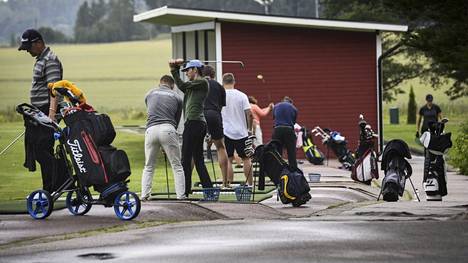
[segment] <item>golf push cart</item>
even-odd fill
[[[29,124],[47,127],[54,130],[54,137],[58,142],[55,153],[55,160],[58,167],[63,167],[60,172],[55,175],[61,177],[63,183],[57,185],[52,193],[44,190],[34,190],[27,198],[27,208],[29,215],[35,219],[45,219],[53,212],[54,203],[66,192],[66,206],[72,215],[84,215],[89,212],[93,205],[103,205],[107,207],[113,207],[118,218],[124,220],[130,220],[138,216],[141,206],[140,199],[134,192],[128,191],[127,184],[130,180],[126,180],[130,174],[130,167],[126,153],[110,145],[115,137],[115,132],[108,116],[104,114],[97,114],[88,104],[81,104],[75,107],[68,108],[63,115],[67,127],[62,128],[37,108],[31,105],[24,103],[17,106],[16,111],[22,115]],[[94,199],[89,191],[91,186],[100,193],[99,199]]]

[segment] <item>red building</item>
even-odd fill
[[[382,134],[381,116],[381,90],[378,84],[378,59],[382,52],[380,36],[380,32],[385,31],[403,32],[407,30],[407,26],[376,23],[369,23],[247,14],[162,7],[134,16],[135,23],[143,21],[171,26],[173,45],[173,57],[219,61],[242,61],[246,68],[242,68],[237,64],[213,63],[217,70],[217,77],[219,81],[223,73],[230,72],[235,73],[238,89],[257,98],[260,106],[266,106],[271,102],[278,102],[285,96],[291,97],[299,111],[298,124],[311,128],[315,126],[327,127],[341,132],[348,140],[350,149],[356,149],[358,138],[358,116],[362,113],[377,133]],[[265,142],[271,138],[273,120],[270,116],[261,121]],[[263,81],[256,77],[262,75]],[[315,143],[321,145],[317,138]]]

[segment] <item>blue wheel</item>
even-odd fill
[[[49,216],[52,212],[53,208],[53,201],[51,196],[48,191],[42,190],[37,190],[33,192],[27,197],[27,208],[29,215],[35,219],[44,219]]]
[[[66,205],[71,214],[76,215],[85,215],[91,209],[92,205],[91,202],[92,198],[88,191],[84,194],[79,191],[81,190],[74,190],[70,192],[68,192],[66,199]]]
[[[123,220],[131,220],[136,217],[137,217],[140,211],[141,207],[141,203],[139,198],[135,193],[127,191],[126,191],[117,195],[114,202],[114,210],[118,218],[122,219]]]

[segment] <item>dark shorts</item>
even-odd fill
[[[208,132],[211,136],[212,139],[217,140],[218,140],[224,137],[223,128],[222,117],[220,112],[212,110],[206,110],[208,111],[204,111],[205,118],[207,123]]]
[[[228,157],[233,157],[234,153],[234,149],[240,158],[246,158],[245,149],[246,148],[245,143],[248,137],[247,137],[237,140],[230,139],[229,137],[225,136],[225,144]]]

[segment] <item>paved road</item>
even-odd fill
[[[466,262],[468,255],[468,224],[464,221],[386,222],[376,221],[340,222],[323,222],[300,219],[293,220],[238,220],[228,221],[224,220],[205,222],[175,224],[111,234],[40,244],[1,253],[0,262],[65,262],[93,262],[100,258],[108,262],[217,262],[382,262]]]
[[[379,193],[377,188],[350,182],[348,172],[323,166],[319,167],[308,167],[303,171],[321,172],[324,180],[319,184],[311,184],[313,200],[300,209],[283,205],[273,198],[260,204],[189,203],[185,202],[145,202],[140,218],[133,222],[118,221],[109,209],[93,208],[87,217],[70,217],[66,211],[55,212],[47,221],[33,221],[27,215],[9,216],[0,216],[0,262],[95,262],[99,260],[112,262],[268,262],[467,262],[468,248],[468,177],[449,173],[449,195],[441,202],[418,202],[402,200],[394,203],[376,202],[374,196]],[[421,189],[422,171],[422,158],[414,158],[411,162],[415,173],[413,177],[417,188]],[[115,233],[91,232],[104,226],[124,227],[123,231]],[[171,224],[153,226],[160,221],[171,221]],[[70,233],[85,230],[73,237]],[[180,220],[192,221],[173,223]]]

